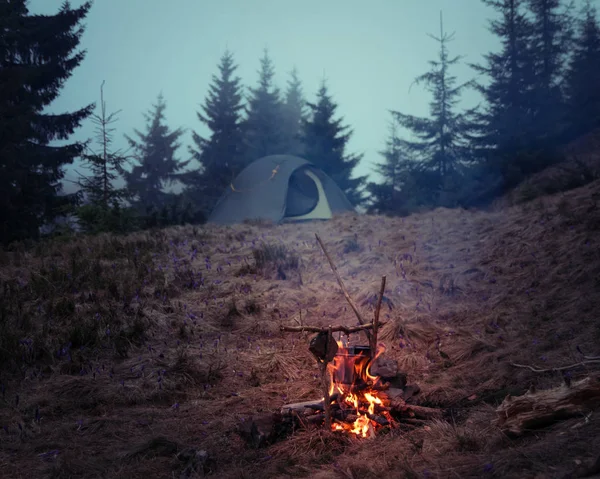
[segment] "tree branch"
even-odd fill
[[[575,368],[581,366],[589,364],[600,364],[600,358],[596,359],[583,361],[569,365],[560,367],[543,369],[537,368],[533,366],[529,365],[524,365],[513,363],[509,363],[513,366],[516,367],[529,369],[534,372],[538,373],[551,372],[555,372],[562,371]]]
[[[356,305],[350,296],[345,287],[341,277],[338,272],[337,269],[318,234],[315,234],[316,238],[324,253],[336,278],[339,285],[343,293],[345,298],[350,305],[354,312],[358,320],[361,325],[366,325],[367,323],[362,316]],[[365,333],[370,343],[371,340],[371,335],[369,331],[365,329]]]
[[[281,331],[290,332],[309,332],[324,333],[329,331],[329,327],[323,328],[315,326],[281,326],[280,329]],[[351,327],[342,326],[342,325],[331,327],[331,332],[342,332],[348,335],[352,333],[369,330],[373,328],[373,323],[369,323],[363,325]],[[381,323],[380,326],[381,326],[387,323]]]

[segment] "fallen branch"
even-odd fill
[[[355,303],[350,296],[345,287],[341,277],[338,272],[337,269],[318,234],[315,233],[316,238],[322,249],[329,263],[332,270],[343,293],[345,298],[350,305],[354,312],[358,320],[361,325],[366,325],[367,323],[362,316]],[[365,329],[365,333],[370,343],[371,335],[369,331]]]
[[[442,410],[421,406],[411,405],[405,404],[399,407],[393,403],[391,405],[392,409],[397,411],[406,412],[410,414],[414,414],[414,417],[420,419],[440,419],[444,416]]]
[[[558,420],[565,419],[587,413],[592,409],[600,406],[600,382],[597,377],[587,377],[581,380],[574,382],[569,386],[564,384],[556,388],[537,392],[531,390],[522,396],[514,397],[508,395],[496,410],[498,416],[495,422],[503,431],[518,436],[529,430],[544,427]]]
[[[537,373],[554,372],[563,371],[590,364],[600,364],[600,358],[596,359],[592,359],[583,361],[569,365],[560,367],[550,368],[545,369],[537,368],[533,366],[529,365],[525,365],[514,363],[509,363],[514,367],[530,369],[532,371]]]
[[[290,332],[308,332],[325,333],[329,331],[330,327],[324,328],[313,326],[281,326],[280,329],[281,331]],[[375,326],[371,323],[352,327],[341,326],[343,325],[331,327],[331,332],[342,332],[348,335],[357,332],[371,329]]]

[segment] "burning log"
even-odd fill
[[[600,376],[587,377],[579,381],[572,382],[570,386],[563,384],[559,387],[547,390],[536,392],[532,389],[522,396],[514,397],[508,395],[496,410],[498,415],[496,423],[502,430],[516,436],[522,435],[528,430],[544,427],[558,420],[565,419],[587,413],[592,409],[600,406]]]

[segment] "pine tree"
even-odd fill
[[[67,80],[84,59],[85,51],[77,51],[84,30],[82,24],[91,7],[91,1],[72,9],[66,1],[56,15],[30,15],[25,0],[0,0],[0,205],[0,242],[5,243],[29,237],[37,237],[41,224],[52,219],[76,199],[72,196],[59,196],[61,189],[60,181],[64,176],[64,165],[71,164],[83,151],[84,143],[72,143],[61,146],[50,146],[54,140],[68,140],[75,130],[93,111],[94,105],[89,105],[71,113],[49,114],[43,112],[56,99]]]
[[[218,68],[219,76],[213,75],[212,82],[201,112],[197,113],[198,119],[210,129],[210,137],[204,138],[193,131],[194,147],[190,149],[194,159],[201,165],[201,169],[184,174],[181,181],[187,186],[186,195],[204,215],[210,212],[227,186],[244,166],[244,144],[242,112],[244,108],[241,81],[235,74],[237,67],[231,52],[226,51],[221,58]]]
[[[429,35],[440,44],[438,59],[429,62],[432,69],[416,78],[415,84],[423,84],[433,97],[430,103],[430,118],[419,117],[395,111],[393,113],[401,126],[413,133],[416,138],[412,140],[402,140],[402,144],[409,154],[421,163],[420,171],[432,182],[427,185],[429,192],[422,191],[427,197],[431,197],[435,205],[453,206],[441,201],[441,197],[438,193],[456,186],[456,177],[460,176],[461,168],[470,158],[469,140],[471,131],[471,118],[474,111],[456,112],[457,105],[464,90],[472,85],[472,81],[457,85],[456,77],[450,74],[450,68],[454,66],[462,59],[459,55],[450,59],[447,45],[455,36],[444,32],[442,19],[440,14],[440,37]]]
[[[562,0],[528,0],[529,9],[532,14],[532,33],[530,41],[531,57],[533,64],[534,79],[532,92],[534,117],[533,139],[537,147],[547,150],[555,147],[564,128],[564,103],[562,93],[562,83],[564,75],[565,58],[570,41],[570,20],[566,11],[560,11],[562,4]]]
[[[87,175],[79,174],[80,178],[77,183],[80,187],[87,203],[76,210],[76,215],[79,221],[79,225],[86,233],[95,233],[107,231],[118,232],[124,232],[133,230],[132,213],[129,209],[123,208],[123,201],[127,196],[126,188],[117,188],[113,183],[125,174],[124,166],[129,160],[121,151],[112,149],[114,128],[110,126],[116,122],[119,111],[107,114],[104,96],[104,82],[102,82],[100,96],[100,114],[92,114],[92,121],[96,126],[96,140],[99,147],[99,151],[89,148],[82,156],[83,164],[89,168],[91,174]]]
[[[301,132],[303,121],[306,117],[306,102],[304,98],[301,82],[296,67],[290,73],[290,78],[285,96],[285,101],[283,106],[284,136],[284,142],[286,146],[286,153],[293,155],[302,156],[303,152],[303,147],[301,137]]]
[[[86,197],[88,201],[106,211],[116,202],[120,202],[125,196],[125,189],[115,187],[113,183],[125,173],[124,166],[128,160],[121,150],[112,150],[114,128],[110,126],[117,121],[118,111],[107,114],[103,91],[104,81],[101,87],[101,93],[100,114],[92,114],[92,120],[96,127],[96,139],[101,151],[96,151],[90,148],[82,157],[84,163],[90,170],[90,176],[82,175],[78,183]]]
[[[600,127],[600,27],[596,10],[588,0],[584,8],[583,17],[579,22],[577,35],[574,42],[572,56],[570,60],[567,74],[566,91],[569,126],[568,138],[572,140],[591,131]]]
[[[248,101],[247,116],[244,124],[246,164],[268,155],[279,154],[286,154],[286,148],[283,129],[283,122],[282,103],[280,97],[280,90],[274,85],[274,66],[266,48],[260,62],[259,79],[258,86],[250,90],[251,94]]]
[[[379,153],[383,158],[383,162],[375,165],[375,170],[382,178],[381,183],[370,182],[367,186],[367,190],[370,194],[368,212],[376,214],[405,215],[411,214],[419,208],[427,208],[434,204],[437,198],[436,192],[431,190],[430,186],[436,178],[436,173],[426,168],[423,163],[412,158],[399,134],[399,126],[398,122],[394,116],[390,126],[390,133],[385,145],[385,149]]]
[[[375,172],[379,174],[382,180],[381,183],[371,182],[367,184],[367,190],[370,194],[368,212],[378,214],[392,213],[397,211],[399,200],[399,194],[402,188],[402,179],[403,167],[406,163],[400,147],[400,140],[398,130],[398,123],[394,117],[390,123],[388,140],[386,140],[385,149],[379,153],[383,158],[383,162],[375,164]]]
[[[473,141],[487,167],[503,176],[503,188],[513,185],[522,178],[522,174],[525,167],[522,154],[531,148],[531,139],[534,133],[534,104],[531,93],[534,80],[534,64],[530,47],[531,34],[533,27],[524,10],[525,0],[481,0],[486,4],[492,7],[500,13],[500,19],[491,20],[489,29],[501,42],[501,52],[485,54],[485,65],[472,65],[475,70],[486,77],[485,83],[478,84],[477,88],[484,98],[485,104],[483,111],[478,115],[478,131]],[[489,192],[493,196],[501,191]]]
[[[335,181],[338,186],[343,190],[352,204],[358,206],[364,202],[363,188],[366,182],[366,176],[352,178],[352,173],[362,159],[362,155],[346,153],[347,144],[351,137],[352,131],[349,127],[342,125],[343,118],[335,118],[338,107],[329,94],[327,86],[324,79],[318,92],[316,103],[308,103],[310,111],[308,120],[304,121],[302,137],[305,149],[304,157],[320,168]]]
[[[128,190],[137,198],[136,206],[148,209],[158,209],[164,206],[169,195],[162,190],[177,179],[180,172],[189,162],[182,162],[175,156],[180,145],[178,141],[183,132],[181,128],[171,131],[165,123],[165,115],[166,103],[162,94],[159,94],[158,99],[151,110],[144,115],[147,122],[146,133],[134,130],[138,140],[126,135],[128,142],[135,152],[135,156],[139,164],[133,167],[132,172],[124,172]]]

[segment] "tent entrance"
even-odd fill
[[[286,200],[285,218],[296,221],[300,220],[319,219],[330,219],[332,216],[331,208],[328,201],[321,181],[317,175],[308,169],[305,168],[293,173],[290,178]]]

